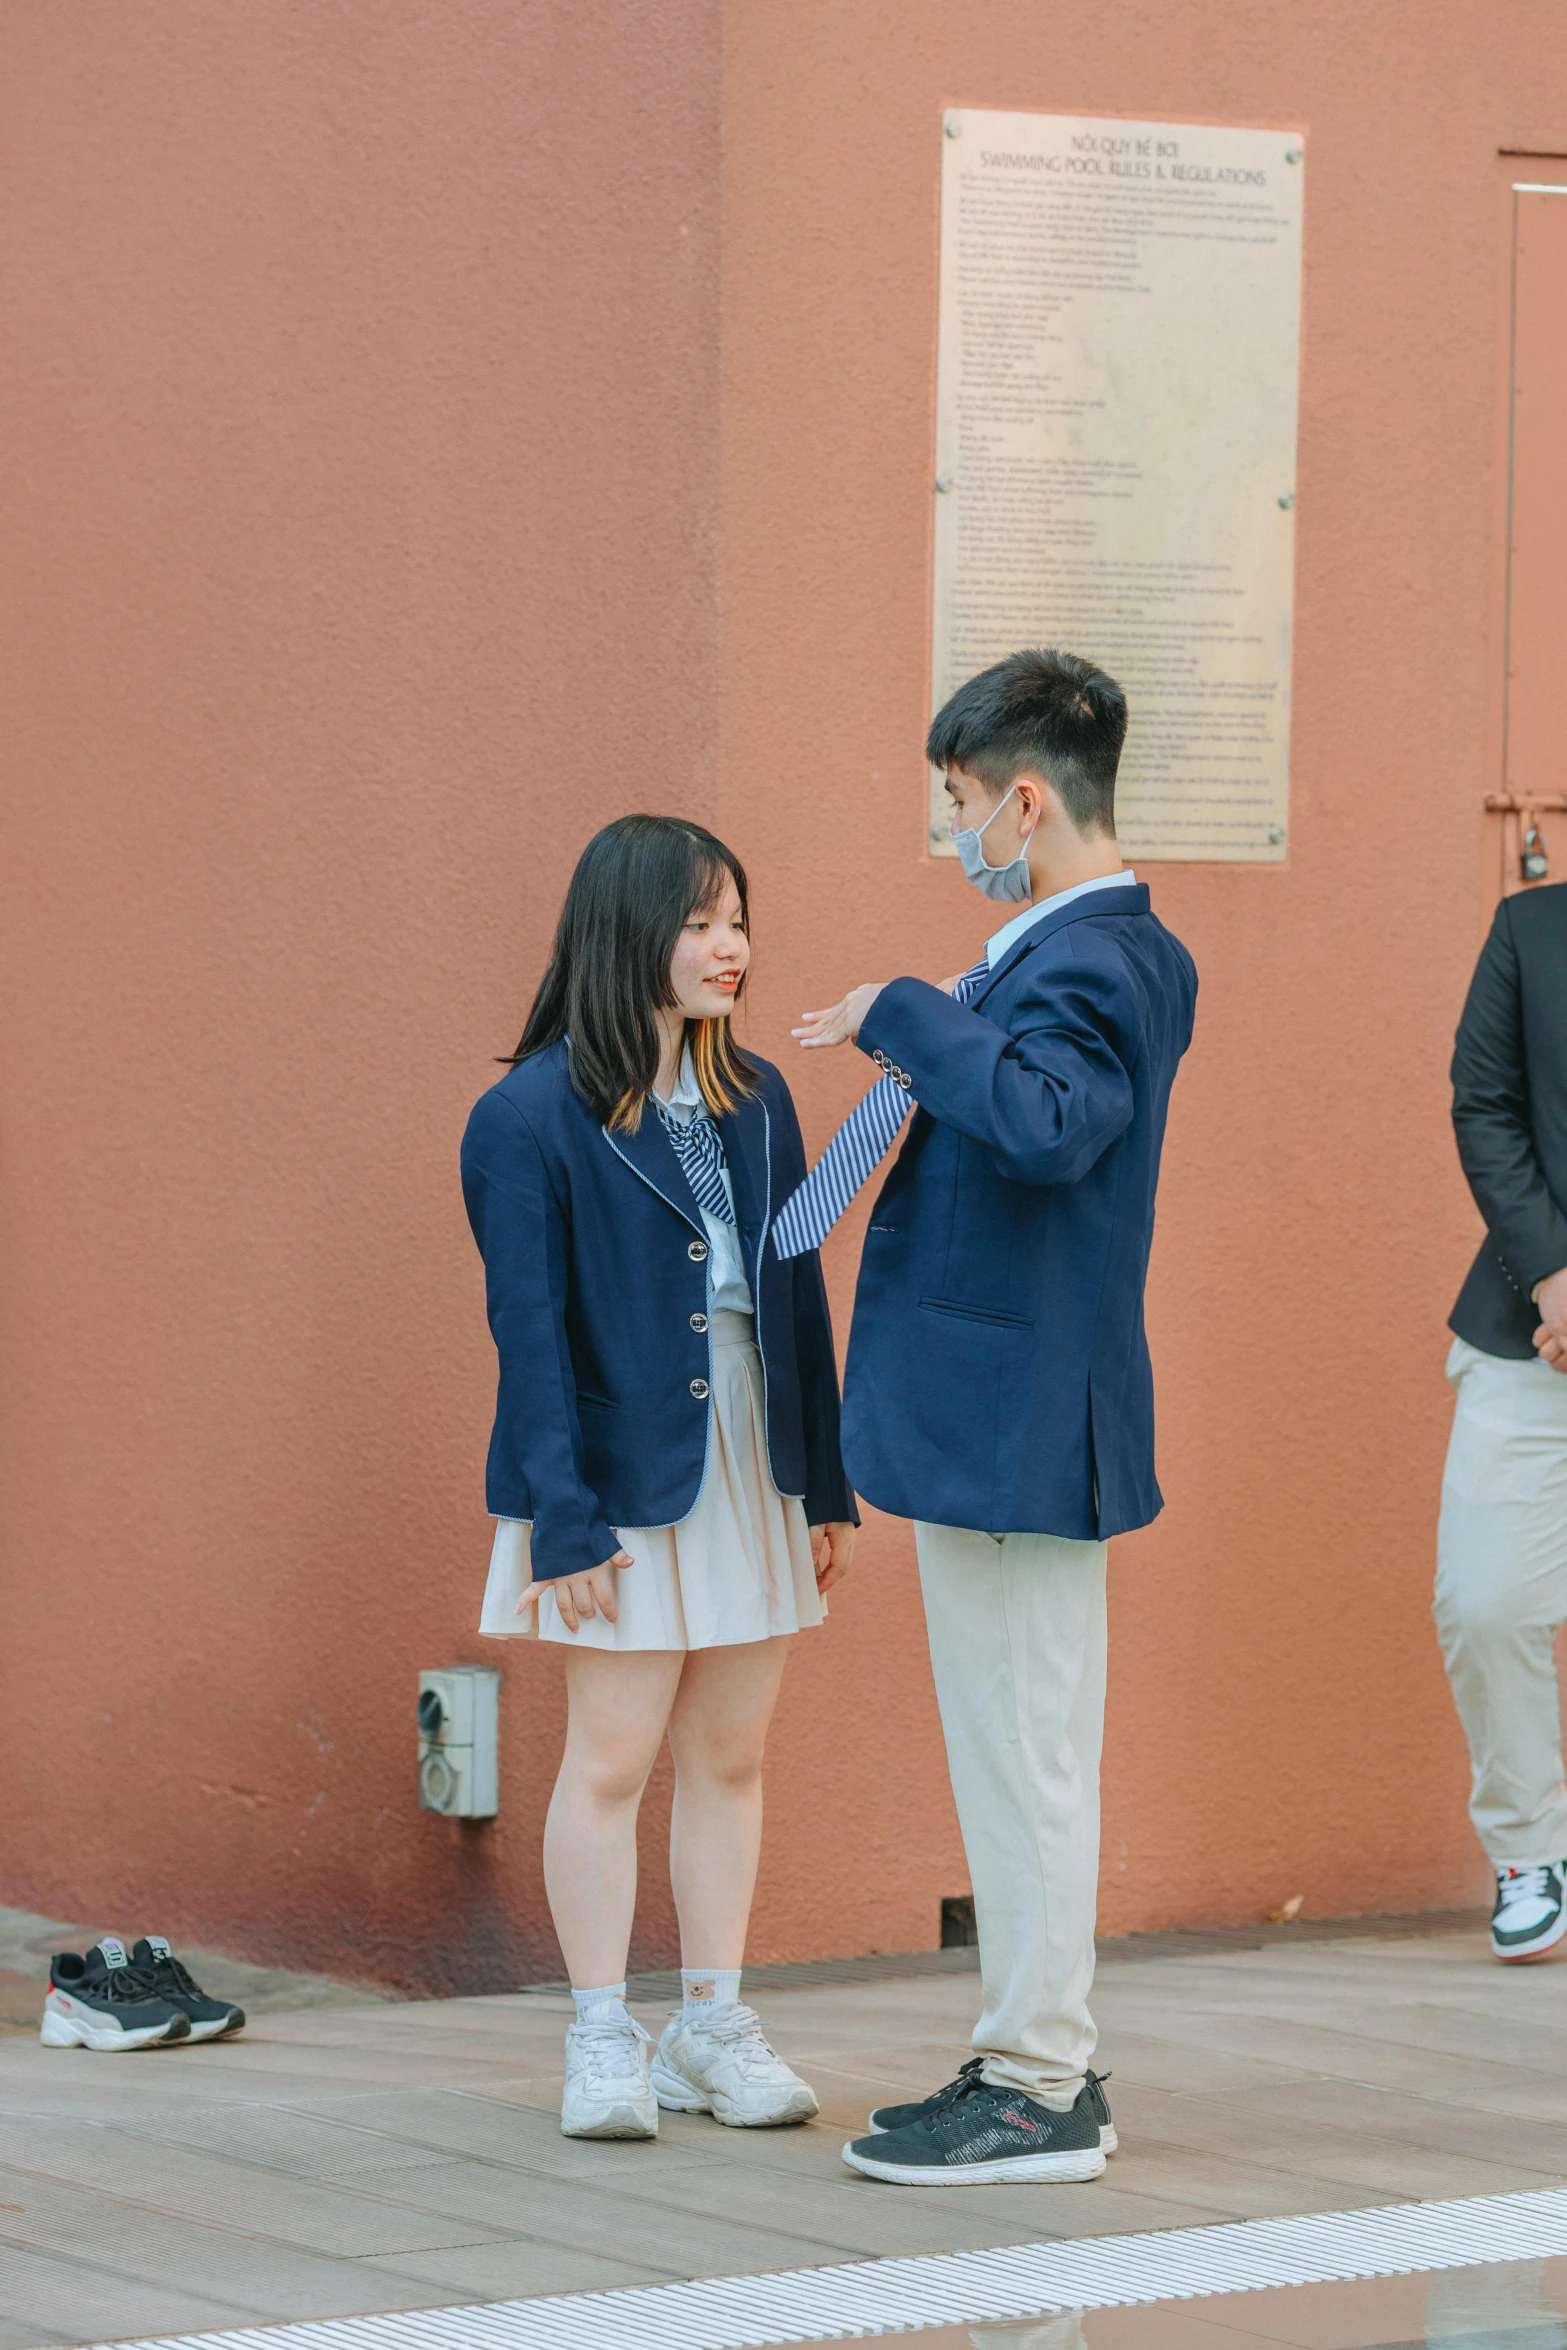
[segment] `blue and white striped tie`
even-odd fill
[[[722,1141],[711,1118],[698,1112],[688,1120],[677,1119],[654,1095],[654,1106],[679,1158],[688,1183],[701,1209],[719,1222],[733,1226],[735,1218],[723,1177],[726,1165]]]
[[[778,1257],[788,1259],[820,1245],[885,1156],[914,1105],[909,1091],[890,1075],[876,1083],[837,1132],[814,1167],[778,1213],[772,1228]],[[966,1005],[990,976],[989,960],[981,960],[960,978],[953,990],[954,1001]]]

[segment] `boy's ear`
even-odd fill
[[[1013,787],[1022,806],[1021,812],[1029,813],[1036,824],[1047,815],[1053,815],[1063,805],[1058,794],[1046,778],[1032,771],[1026,771],[1015,778]]]

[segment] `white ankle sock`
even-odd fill
[[[698,2021],[718,2008],[738,2003],[742,1969],[698,1969],[683,1966],[681,1970],[682,1986],[681,2022]]]
[[[577,2023],[625,2023],[631,2020],[625,2003],[626,1981],[598,1988],[573,1991]]]

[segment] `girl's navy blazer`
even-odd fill
[[[620,1546],[618,1529],[675,1525],[692,1512],[701,1491],[710,1439],[710,1260],[703,1217],[660,1119],[647,1113],[634,1133],[609,1133],[572,1090],[563,1042],[523,1062],[478,1100],[460,1154],[467,1211],[485,1266],[490,1324],[500,1359],[499,1392],[488,1462],[487,1503],[494,1515],[532,1521],[532,1573],[545,1580],[606,1562]],[[778,1069],[751,1056],[759,1089],[720,1123],[765,1373],[767,1447],[773,1479],[781,1494],[801,1499],[811,1524],[856,1518],[839,1450],[839,1391],[827,1301],[815,1251],[784,1262],[766,1244],[773,1216],[807,1171],[793,1100]]]

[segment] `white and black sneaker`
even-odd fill
[[[206,1995],[162,1936],[154,1935],[138,1939],[131,1954],[133,1965],[150,1978],[157,1995],[184,2012],[189,2022],[191,2040],[197,2042],[231,2036],[244,2028],[246,2018],[242,2007]]]
[[[188,2039],[192,2028],[188,2013],[160,1994],[149,1975],[132,1963],[121,1940],[107,1936],[83,1956],[67,1951],[53,1957],[40,2037],[48,2048],[84,2047],[100,2051],[136,2049]]]
[[[1099,2123],[1086,2085],[1069,2112],[1056,2112],[1017,2092],[984,2082],[975,2073],[933,2110],[901,2129],[876,2133],[844,2146],[843,2160],[862,2174],[892,2183],[936,2187],[994,2183],[1083,2182],[1100,2176],[1106,2168]]]
[[[1494,1956],[1505,1961],[1539,1956],[1557,1944],[1567,1932],[1567,1909],[1564,1905],[1564,1880],[1567,1876],[1567,1861],[1519,1869],[1506,1868],[1497,1872],[1497,1894],[1491,1921],[1491,1942]]]
[[[875,2134],[903,2129],[966,2092],[967,2084],[981,2075],[984,2058],[976,2055],[965,2062],[956,2078],[925,2099],[876,2109],[868,2115],[868,2129]],[[1101,2149],[1107,2156],[1117,2152],[1118,2140],[1102,2085],[1109,2075],[1100,2076],[1090,2069],[1086,2074],[1086,2095],[1099,2126]]]

